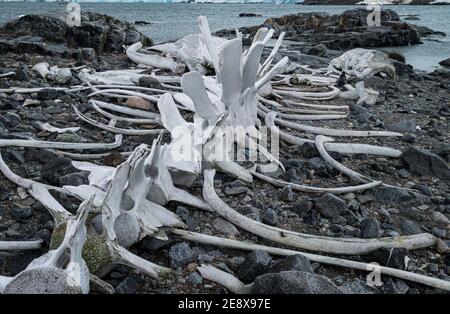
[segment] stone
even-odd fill
[[[290,185],[287,185],[281,190],[279,194],[279,198],[284,201],[289,202],[293,201],[294,195],[292,189]]]
[[[152,109],[152,105],[149,101],[137,96],[129,96],[126,102],[126,105],[131,108],[134,108],[148,111]]]
[[[355,280],[345,282],[339,287],[344,293],[349,294],[374,294],[378,293],[377,289],[374,287],[368,285],[367,282],[358,278],[353,279]]]
[[[13,217],[18,220],[24,220],[30,218],[32,214],[32,209],[29,207],[20,207],[16,206],[16,207],[11,208],[10,212]]]
[[[301,154],[307,158],[319,157],[320,156],[314,143],[309,142],[305,142],[301,147]]]
[[[344,200],[331,193],[327,193],[321,197],[314,200],[315,206],[315,210],[320,213],[323,217],[328,218],[332,218],[336,216],[340,216],[348,211],[347,205]]]
[[[361,237],[364,238],[378,238],[380,235],[380,227],[379,223],[377,219],[373,217],[369,217],[371,218],[366,218],[361,221],[361,228],[360,226],[361,232]]]
[[[296,255],[292,255],[278,261],[273,264],[265,273],[276,273],[284,271],[298,271],[310,273],[315,273],[308,258],[300,254]]]
[[[247,256],[243,263],[240,266],[237,273],[237,277],[244,282],[247,283],[253,282],[256,277],[262,274],[267,270],[270,265],[272,259],[268,253],[264,251],[260,250],[256,250],[247,255]]]
[[[445,59],[439,62],[440,65],[450,67],[450,58],[446,58],[448,59]]]
[[[248,188],[240,181],[239,180],[235,180],[235,181],[229,183],[224,186],[224,193],[227,195],[235,195],[239,194],[246,193],[248,192]]]
[[[380,248],[364,256],[364,260],[370,263],[375,262],[382,266],[385,266],[402,270],[405,269],[405,257],[407,256],[408,250],[405,248]]]
[[[252,13],[241,13],[237,16],[240,17],[258,17],[262,16],[260,14]]]
[[[188,282],[193,285],[199,285],[203,283],[203,278],[196,272],[192,272],[188,277]]]
[[[186,265],[196,260],[197,255],[190,247],[186,242],[181,242],[170,247],[169,252],[169,258],[171,267],[174,268],[181,267]]]
[[[423,176],[429,176],[436,177],[443,180],[450,180],[450,168],[446,162],[442,158],[435,154],[429,151],[419,149],[414,147],[410,147],[402,153],[400,157],[408,166],[410,171],[416,174]]]
[[[278,220],[278,216],[276,212],[276,211],[271,208],[265,208],[262,213],[262,222],[269,225],[273,226],[277,224]]]
[[[400,226],[401,229],[404,235],[411,235],[418,234],[423,232],[420,226],[420,225],[413,221],[411,220],[405,219],[401,221]]]
[[[118,294],[135,294],[138,292],[139,286],[143,284],[143,281],[138,275],[132,274],[126,277],[115,289],[115,293]]]
[[[439,212],[436,211],[432,213],[431,217],[434,222],[438,224],[445,225],[446,225],[450,224],[450,220],[443,214]]]
[[[86,171],[80,171],[82,172],[72,173],[62,176],[59,180],[61,186],[67,185],[76,186],[82,185],[86,185],[90,184],[88,178],[90,173]]]
[[[140,78],[139,79],[139,86],[143,87],[159,89],[162,89],[162,85],[156,78],[148,76],[144,76]]]
[[[57,157],[47,161],[47,162],[41,169],[41,177],[53,185],[60,185],[60,178],[70,173],[80,172],[72,164],[72,160],[68,158],[64,157]]]
[[[52,100],[56,99],[60,95],[60,91],[53,89],[43,89],[37,92],[37,98],[40,100]]]
[[[242,206],[240,210],[242,214],[254,220],[259,221],[261,220],[261,216],[260,211],[259,209],[255,207],[250,205]]]
[[[341,294],[343,293],[331,280],[326,277],[305,272],[297,271],[286,271],[278,273],[271,273],[262,275],[257,277],[251,290],[251,294]]]
[[[405,281],[398,279],[392,280],[394,279],[390,278],[382,285],[382,290],[384,294],[405,294],[408,292],[409,288]]]
[[[403,120],[396,123],[392,125],[389,129],[394,132],[405,133],[415,133],[416,131],[417,126],[414,120],[413,120],[407,119],[409,120]]]
[[[213,227],[221,234],[225,235],[229,237],[231,236],[235,237],[240,234],[239,233],[239,232],[235,225],[226,220],[225,220],[221,218],[216,218],[213,222]]]

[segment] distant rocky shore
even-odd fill
[[[362,0],[303,0],[305,1],[300,4],[307,5],[355,5],[362,2]],[[400,0],[396,1],[395,0],[391,2],[394,4],[415,5],[427,5],[431,4],[436,5],[441,5],[450,4],[450,3],[439,3],[439,1],[431,0],[418,0],[404,1]]]

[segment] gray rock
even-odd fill
[[[251,291],[252,294],[342,294],[343,292],[329,279],[325,277],[305,272],[295,271],[285,271],[285,272],[265,274],[256,278]]]
[[[435,154],[428,151],[419,149],[414,147],[411,147],[404,151],[400,157],[408,166],[410,171],[416,174],[423,176],[430,176],[439,178],[443,180],[450,180],[450,168],[446,162],[442,158]]]
[[[258,276],[264,273],[268,268],[270,264],[272,259],[268,253],[264,251],[260,250],[256,250],[247,255],[247,256],[243,263],[241,264],[237,273],[238,278],[242,280],[243,282],[248,283],[252,282]]]
[[[361,221],[361,237],[364,238],[378,238],[380,235],[380,227],[379,223],[377,219],[373,217],[369,218],[366,218]]]
[[[169,254],[170,264],[172,268],[175,268],[184,266],[196,260],[197,255],[190,247],[186,242],[182,242],[174,245],[169,249]]]
[[[340,198],[335,195],[328,193],[319,198],[315,199],[315,210],[319,212],[322,216],[328,218],[332,218],[336,216],[340,216],[348,211],[347,204]]]
[[[420,226],[420,225],[415,222],[414,221],[405,219],[400,223],[400,227],[403,232],[403,234],[407,235],[411,235],[418,234],[423,232]]]
[[[221,234],[228,236],[235,236],[239,235],[239,232],[235,225],[234,225],[228,221],[221,218],[217,218],[213,221],[213,225],[216,230]]]
[[[235,195],[245,193],[247,193],[248,189],[241,181],[237,180],[234,181],[229,183],[224,186],[224,193],[227,195]]]
[[[431,233],[435,236],[439,238],[445,238],[447,233],[447,231],[443,229],[436,228],[432,228]]]
[[[382,290],[384,294],[405,294],[409,291],[409,286],[402,280],[398,279],[392,280],[394,279],[390,278],[382,285]]]
[[[448,59],[445,59],[439,62],[440,65],[450,67],[450,58],[446,58]]]
[[[203,278],[196,272],[192,272],[188,277],[188,282],[193,285],[199,285],[203,283]]]
[[[445,225],[445,226],[449,224],[450,224],[450,220],[443,214],[439,212],[435,211],[436,212],[433,212],[431,217],[434,222],[438,224]]]
[[[138,291],[139,287],[142,283],[142,282],[141,278],[136,275],[133,274],[128,276],[115,288],[115,293],[118,294],[136,294]]]
[[[269,225],[276,225],[278,221],[278,216],[276,212],[276,211],[271,208],[266,208],[263,210],[262,217],[262,222]]]
[[[259,209],[255,207],[250,205],[245,205],[247,206],[243,206],[240,210],[242,214],[254,220],[259,221],[261,220],[261,216],[260,211]]]
[[[279,194],[279,198],[284,201],[289,202],[293,201],[294,195],[292,189],[290,185],[288,185],[281,190]]]
[[[147,76],[146,76],[139,78],[139,86],[150,88],[152,88],[161,89],[162,87],[161,83],[155,78]]]
[[[353,279],[355,280],[345,282],[339,287],[344,293],[349,294],[374,294],[378,293],[377,289],[368,285],[367,282],[358,278]]]
[[[50,183],[54,185],[60,185],[59,181],[61,177],[68,174],[78,172],[80,171],[72,165],[72,160],[68,158],[64,157],[58,157],[47,161],[47,162],[41,169],[41,177]]]
[[[315,157],[308,160],[308,166],[316,172],[320,174],[322,173],[326,173],[327,172],[327,168],[326,165],[323,160],[319,157]]]
[[[292,255],[285,258],[274,263],[265,273],[276,273],[284,271],[300,271],[310,273],[315,273],[308,258],[300,254],[296,255]]]
[[[407,133],[414,133],[416,132],[416,128],[417,126],[414,120],[402,120],[392,125],[389,129],[394,132]]]
[[[30,218],[32,214],[32,209],[29,207],[15,207],[11,208],[10,212],[13,217],[18,220],[24,220]]]
[[[375,262],[382,266],[386,266],[389,267],[403,270],[405,267],[405,257],[407,256],[408,250],[404,248],[393,248],[389,249],[385,248],[380,248],[364,256],[364,260],[370,263]]]
[[[62,176],[59,180],[59,181],[62,186],[67,185],[76,186],[89,184],[89,182],[88,177],[90,173],[86,171],[81,171],[83,172],[72,173]]]

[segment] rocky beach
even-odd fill
[[[338,97],[327,100],[307,100],[312,105],[349,106],[348,118],[335,120],[301,121],[308,126],[358,131],[365,130],[400,132],[402,137],[351,137],[348,142],[390,147],[401,152],[398,158],[365,154],[342,154],[331,152],[333,158],[346,167],[383,184],[367,190],[337,194],[300,192],[291,186],[277,187],[256,178],[250,184],[224,173],[217,173],[213,183],[218,196],[239,214],[266,225],[296,232],[325,237],[371,239],[430,234],[434,245],[416,249],[401,247],[373,249],[365,254],[319,254],[364,263],[372,263],[450,282],[450,61],[443,59],[440,68],[428,73],[416,71],[401,54],[391,53],[386,56],[395,71],[393,75],[374,75],[363,78],[364,86],[379,93],[374,104]],[[104,14],[83,11],[80,27],[70,27],[57,15],[28,15],[0,26],[0,140],[29,140],[72,143],[116,143],[118,134],[86,123],[72,108],[106,126],[110,120],[98,114],[89,103],[90,99],[105,100],[129,108],[158,112],[156,105],[139,97],[116,97],[114,90],[105,95],[89,95],[96,90],[87,84],[80,73],[83,68],[98,72],[138,69],[137,64],[130,59],[124,48],[140,42],[147,48],[153,45],[152,39],[138,31],[135,25]],[[129,246],[128,250],[141,258],[173,270],[168,277],[157,279],[122,264],[95,274],[95,280],[91,278],[90,293],[140,294],[145,293],[231,293],[222,285],[204,278],[198,270],[200,265],[208,264],[236,277],[245,284],[253,283],[250,293],[434,294],[447,292],[442,289],[388,275],[382,275],[382,285],[368,285],[366,271],[322,263],[300,254],[285,257],[262,250],[238,250],[188,240],[174,233],[167,232],[168,240],[147,236]],[[328,66],[332,60],[353,49],[416,45],[429,35],[446,37],[446,34],[402,20],[394,10],[382,10],[382,26],[371,28],[365,24],[368,12],[364,9],[353,9],[333,16],[319,11],[267,19],[262,25],[240,28],[244,47],[248,48],[261,27],[273,29],[275,39],[284,31],[285,41],[274,58],[275,64],[287,56],[291,63],[300,64],[291,73],[303,75]],[[98,165],[117,167],[127,159],[129,153],[142,144],[151,146],[159,134],[124,134],[121,144],[106,150],[69,150],[69,155],[57,149],[0,145],[1,156],[11,171],[20,177],[58,188],[90,184],[90,173],[74,166],[73,161],[85,158]],[[0,252],[0,276],[13,277],[25,270],[32,261],[55,247],[57,229],[54,218],[42,203],[4,174],[0,176],[0,241],[42,240],[41,248],[32,250]],[[285,166],[269,176],[289,183],[331,188],[359,184],[324,161],[314,142],[315,135],[285,127],[290,134],[312,140],[301,145],[280,141],[280,162]],[[206,211],[172,200],[164,206],[181,220],[186,230],[248,243],[288,249],[293,249],[244,230],[213,211]],[[151,89],[144,92],[150,97],[160,94],[157,90],[167,88],[179,92],[180,87],[142,76],[135,86]],[[51,195],[70,213],[76,214],[80,199],[53,189]],[[41,62],[70,70],[70,76],[48,75],[44,79],[34,68]],[[130,120],[118,120],[111,126],[123,130],[151,130],[161,128],[158,124],[142,123],[139,128]],[[200,176],[188,190],[193,195],[201,197],[205,179]],[[304,82],[288,82],[307,92],[323,92],[323,86],[316,87]],[[236,38],[235,30],[221,30],[213,35],[225,38]],[[56,132],[42,126],[46,123],[57,128],[80,128],[72,132]],[[339,88],[362,80],[348,75]],[[180,76],[165,69],[156,73],[162,76]],[[186,120],[192,119],[192,112],[182,112]],[[162,143],[170,143],[170,136],[164,133]],[[266,58],[272,50],[266,47],[261,54]],[[271,95],[270,101],[281,101],[281,97]],[[96,213],[87,218],[95,225]],[[274,104],[269,110],[278,110]]]

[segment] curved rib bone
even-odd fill
[[[95,103],[98,107],[103,108],[117,112],[125,114],[144,118],[149,119],[156,119],[160,118],[160,114],[158,113],[146,111],[138,109],[130,108],[117,105],[100,101],[96,100],[91,100],[89,101]]]
[[[273,247],[248,243],[236,240],[212,236],[178,229],[174,229],[170,231],[186,240],[209,245],[213,245],[226,248],[250,251],[259,250],[263,250],[270,254],[280,256],[287,256],[300,254],[306,257],[313,262],[330,265],[348,268],[355,269],[367,272],[372,272],[374,269],[374,265],[366,263],[319,255],[297,251]],[[386,275],[421,284],[445,290],[450,291],[450,282],[445,280],[430,277],[398,269],[382,266],[376,266],[376,269],[380,271],[381,275]]]
[[[219,269],[210,265],[201,265],[197,270],[199,271],[202,277],[208,280],[218,283],[222,285],[230,291],[236,294],[246,294],[250,293],[251,288],[252,284],[246,285],[234,276]]]
[[[219,198],[214,189],[213,182],[215,170],[205,170],[204,175],[204,181],[203,196],[205,200],[218,214],[247,231],[267,239],[283,244],[306,250],[328,253],[350,255],[359,255],[369,253],[380,248],[404,247],[410,249],[415,249],[428,247],[434,244],[436,239],[433,235],[427,233],[409,236],[375,239],[341,238],[333,238],[303,234],[266,225],[240,214],[232,209]]]
[[[143,64],[157,68],[162,69],[166,69],[170,70],[175,73],[180,73],[184,72],[184,66],[176,63],[176,62],[169,58],[163,57],[156,55],[152,55],[140,53],[137,51],[142,48],[142,43],[138,42],[128,47],[126,51],[127,56],[134,62],[138,64]]]
[[[0,251],[24,250],[29,250],[38,249],[40,248],[43,241],[41,240],[33,240],[31,241],[0,241]]]

